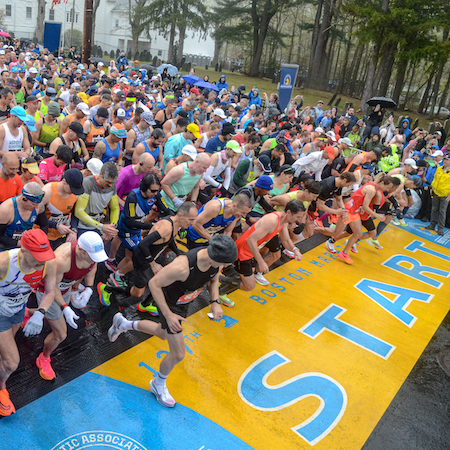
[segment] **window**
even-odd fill
[[[28,7],[27,5],[26,10],[26,19],[32,19],[32,7]]]
[[[75,15],[75,23],[78,23],[78,18],[79,14],[77,12]]]
[[[6,4],[5,10],[5,14],[7,17],[11,17],[12,15],[12,5],[10,4]]]
[[[66,21],[71,23],[72,22],[72,18],[73,10],[72,8],[71,10],[67,12],[66,17]],[[76,11],[74,17],[74,22],[77,23],[78,23],[78,17],[79,15]]]
[[[158,56],[162,56],[162,50],[158,50]]]
[[[50,9],[49,12],[49,19],[50,21],[54,21],[55,19],[55,11],[52,9]]]
[[[117,18],[115,22],[115,27],[118,28],[119,26],[119,21]]]

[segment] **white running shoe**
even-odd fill
[[[355,243],[352,247],[352,252],[356,254],[358,253],[358,250],[356,245]]]
[[[400,226],[401,225],[399,220],[397,218],[393,218],[391,221],[391,223],[397,226]]]
[[[122,329],[121,331],[120,327],[123,322],[128,320],[120,313],[120,312],[114,315],[113,320],[112,326],[109,328],[108,333],[108,338],[111,342],[115,342],[120,334],[126,330]]]
[[[270,284],[270,282],[265,278],[261,272],[257,273],[255,273],[254,276],[257,283],[261,285],[266,286]]]
[[[334,248],[334,244],[329,238],[326,242],[326,244],[327,250],[331,253],[337,253],[335,247]]]
[[[292,259],[296,257],[295,256],[294,252],[290,251],[286,249],[284,249],[283,252],[285,254],[290,258]]]
[[[165,385],[163,386],[157,387],[155,380],[154,379],[150,381],[149,386],[151,391],[155,396],[157,400],[161,405],[166,407],[173,408],[176,404],[176,402],[170,394],[166,386]]]

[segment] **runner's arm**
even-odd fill
[[[113,224],[117,224],[120,214],[120,210],[117,193],[116,195],[115,193],[111,198],[109,203],[110,209],[110,223]]]
[[[219,214],[220,210],[220,206],[221,206],[219,201],[210,201],[205,205],[204,209],[196,218],[192,226],[195,231],[202,237],[209,241],[212,237],[212,236],[204,227],[205,224],[214,218]]]
[[[264,264],[264,260],[259,250],[258,245],[258,241],[274,230],[277,226],[278,218],[276,214],[275,214],[270,217],[266,215],[264,219],[260,219],[255,225],[255,230],[248,236],[247,243],[249,249],[255,259],[260,266]]]
[[[280,233],[280,238],[282,243],[285,248],[286,249],[294,253],[295,257],[295,260],[299,261],[301,260],[303,255],[293,242],[290,237],[289,232],[286,226],[284,226]]]
[[[44,294],[42,300],[40,304],[40,308],[42,308],[47,311],[53,301],[55,297],[56,281],[56,274],[57,270],[56,265],[56,260],[54,259],[47,262],[46,264],[44,281],[45,283],[45,289]]]
[[[90,196],[85,193],[79,196],[75,205],[75,216],[81,221],[87,225],[99,229],[101,224],[86,213],[86,208],[89,202]]]

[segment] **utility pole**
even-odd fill
[[[75,13],[75,0],[73,0],[73,2],[71,14],[71,24],[70,41],[70,46],[68,47],[72,47],[73,43],[73,32]]]
[[[91,55],[92,37],[92,29],[93,7],[93,0],[85,0],[84,24],[83,31],[83,37],[82,60],[83,63],[88,63],[88,59],[89,59]]]

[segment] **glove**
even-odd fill
[[[92,288],[87,288],[80,292],[81,291],[79,291],[75,293],[72,293],[71,300],[72,306],[78,309],[80,309],[85,308],[93,292]]]
[[[173,200],[173,202],[174,206],[178,209],[184,202],[184,201],[177,197],[176,196]]]
[[[27,337],[39,334],[42,330],[43,324],[44,314],[38,311],[36,311],[31,317],[28,321],[23,330],[25,336]]]
[[[65,306],[63,310],[63,314],[68,325],[69,325],[73,328],[77,330],[78,326],[75,322],[75,320],[78,320],[79,318],[69,306]]]

